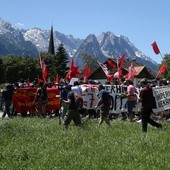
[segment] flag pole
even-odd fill
[[[159,53],[162,59],[162,63],[163,61],[163,57],[161,52],[159,48],[159,52],[161,53]],[[155,78],[155,81],[157,79],[160,69],[159,70]]]
[[[163,57],[161,51],[159,49],[159,53],[163,61]],[[155,81],[157,79],[159,71],[158,70],[157,76],[156,74]],[[159,70],[160,70],[160,69],[159,68]]]
[[[159,49],[160,53],[159,53],[162,59],[162,63],[163,61],[163,56],[160,50]],[[155,78],[155,81],[158,77],[158,76],[160,69],[159,70]],[[161,65],[161,67],[162,67],[162,66]]]
[[[162,63],[163,61],[163,57],[161,51],[159,52],[161,53],[159,53],[162,59]],[[160,69],[159,70],[155,78],[155,81],[157,79]]]
[[[163,61],[163,57],[161,52],[160,51],[160,55]]]
[[[159,71],[158,70],[157,76],[156,74],[155,81],[157,79]]]
[[[120,76],[119,73],[119,62],[120,58],[118,59],[117,60],[117,67],[118,79],[118,81]]]

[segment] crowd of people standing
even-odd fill
[[[127,111],[125,117],[131,122],[133,122],[135,116],[133,110],[137,103],[137,101],[141,102],[140,116],[142,123],[142,131],[147,132],[148,123],[158,128],[162,128],[162,125],[151,118],[151,114],[153,113],[152,108],[153,108],[154,100],[153,93],[151,85],[147,79],[143,79],[139,82],[141,89],[139,93],[136,91],[136,87],[134,86],[132,80],[126,79],[123,83],[127,88],[126,94],[120,97],[128,98],[127,99],[126,107],[127,105]],[[77,106],[76,102],[78,97],[83,103],[81,96],[83,92],[80,86],[80,82],[75,81],[73,85],[68,84],[64,82],[60,88],[60,96],[61,106],[62,106],[60,110],[55,110],[55,115],[59,115],[62,123],[67,130],[69,125],[72,120],[76,126],[82,126],[82,115]],[[109,112],[111,104],[112,100],[110,100],[109,93],[105,89],[104,85],[98,83],[97,85],[99,93],[98,94],[98,101],[95,107],[96,110],[99,110],[99,122],[98,127],[105,121],[108,126],[110,126]],[[39,113],[39,116],[46,117],[50,115],[47,111],[48,95],[47,88],[50,85],[45,83],[41,82],[33,86],[37,88],[34,99],[35,106],[41,108],[41,113]],[[13,109],[11,113],[10,107],[12,106],[12,97],[13,91],[17,88],[23,87],[23,82],[19,86],[7,84],[2,91],[1,95],[3,103],[4,108],[2,117],[4,118],[7,114],[9,118],[14,115],[15,109]],[[59,85],[53,85],[56,87],[57,86],[59,89]],[[53,86],[50,84],[51,88]]]

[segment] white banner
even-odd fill
[[[98,101],[98,99],[97,95],[99,91],[98,90],[97,85],[85,84],[79,86],[82,88],[82,96],[83,100],[84,104],[83,102],[83,107],[87,109],[94,109]]]
[[[112,103],[113,103],[110,109],[110,112],[113,113],[119,113],[127,110],[125,105],[127,100],[126,98],[124,99],[121,98],[121,94],[125,94],[126,88],[125,86],[115,85],[105,85],[105,91],[106,89],[109,93],[113,101]],[[86,84],[84,85],[80,85],[80,86],[82,89],[83,94],[82,95],[84,103],[83,107],[87,109],[94,109],[98,101],[98,96],[97,96],[99,92],[97,86],[97,85]]]
[[[157,109],[153,109],[154,112],[159,112],[170,109],[170,86],[159,86],[161,87],[157,87],[153,88],[153,93],[155,98]]]
[[[122,99],[121,96],[121,95],[126,93],[127,87],[122,85],[104,85],[105,89],[106,90],[108,91],[114,102],[111,103],[113,103],[110,109],[110,113],[120,113],[126,111],[126,103],[127,99],[126,98]],[[155,112],[155,113],[169,109],[170,109],[170,86],[161,86],[159,87],[153,88],[153,92],[155,99],[157,107],[158,108],[152,110]],[[83,107],[87,109],[94,109],[98,101],[98,96],[97,96],[99,92],[97,86],[99,85],[85,84],[84,85],[80,85],[80,86],[82,89],[83,94],[82,95],[84,103]],[[137,114],[138,111],[140,111],[141,103],[138,103],[136,107],[134,110]],[[139,89],[137,89],[138,93],[139,95]]]

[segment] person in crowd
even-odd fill
[[[8,84],[4,87],[6,88],[2,91],[2,99],[4,103],[4,108],[2,117],[3,119],[6,115],[7,114],[10,119],[11,115],[10,107],[12,104],[13,90],[13,89],[12,85]]]
[[[75,92],[79,95],[82,96],[82,90],[80,86],[79,87],[80,83],[78,81],[74,81],[74,84],[71,89],[73,89],[71,90]]]
[[[3,89],[0,89],[0,110],[2,110],[2,106],[3,104],[2,99],[2,95]]]
[[[110,107],[111,103],[111,100],[109,92],[105,90],[104,86],[101,84],[99,84],[98,87],[99,93],[98,95],[99,99],[97,105],[95,107],[96,110],[99,106],[100,110],[100,118],[98,126],[100,126],[103,122],[104,120],[108,126],[110,126],[110,122],[108,118],[109,114]]]
[[[23,79],[19,80],[18,84],[20,88],[22,88],[26,87],[26,85]]]
[[[133,122],[134,114],[133,110],[135,107],[137,103],[137,101],[136,88],[134,86],[132,81],[128,79],[127,80],[126,78],[125,83],[127,86],[127,95],[126,93],[127,100],[127,104],[126,102],[127,107],[127,111],[128,117],[130,122]]]
[[[168,85],[167,80],[163,79],[159,81],[159,86],[164,86]]]
[[[159,123],[158,123],[152,119],[151,118],[152,110],[154,103],[154,98],[152,88],[150,87],[148,82],[145,78],[141,80],[140,83],[143,88],[142,89],[140,92],[140,100],[142,104],[141,110],[142,120],[142,130],[143,132],[147,132],[147,127],[148,123],[158,128],[162,128],[162,125]]]
[[[80,115],[78,110],[76,106],[76,101],[75,103],[76,99],[75,96],[75,92],[72,91],[71,86],[72,85],[68,85],[65,87],[68,91],[67,98],[67,100],[63,100],[64,103],[68,104],[68,107],[64,122],[65,129],[69,128],[68,127],[68,126],[73,119],[75,125],[77,126],[81,126],[82,125]]]
[[[13,88],[13,94],[14,94],[16,89],[20,88],[19,85],[19,84],[20,83],[16,82],[12,84]],[[12,106],[11,116],[12,115],[13,116],[17,116],[17,113],[15,108],[13,104]]]
[[[35,103],[37,110],[40,106],[40,108],[42,112],[42,116],[45,117],[47,116],[47,107],[48,99],[47,88],[47,84],[43,82],[40,82],[38,86],[39,86],[37,89],[34,100],[34,104]]]
[[[61,91],[61,102],[62,106],[61,110],[62,108],[61,115],[61,119],[63,122],[64,124],[64,118],[67,112],[68,106],[68,104],[63,101],[66,100],[67,100],[67,96],[69,91],[66,87],[67,87],[67,85],[63,85],[65,86],[62,86]]]

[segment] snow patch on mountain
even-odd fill
[[[83,59],[82,55],[86,53],[96,57],[100,61],[102,62],[108,58],[119,59],[125,52],[125,58],[130,59],[135,59],[145,65],[154,70],[158,70],[158,64],[153,60],[150,57],[146,56],[140,51],[136,48],[134,44],[130,42],[129,38],[122,35],[116,35],[109,31],[103,32],[99,35],[97,37],[93,34],[88,35],[85,40],[77,38],[75,38],[71,35],[64,35],[64,34],[54,30],[53,32],[55,51],[56,51],[60,43],[63,43],[64,47],[68,53],[69,57],[74,57],[75,63],[79,64],[83,67]],[[49,44],[50,34],[50,30],[46,30],[38,28],[33,28],[25,30],[23,29],[19,29],[13,26],[10,23],[0,19],[0,42],[2,49],[0,52],[0,55],[11,54],[11,53],[19,55],[23,54],[32,55],[37,55],[38,51],[47,52]]]

